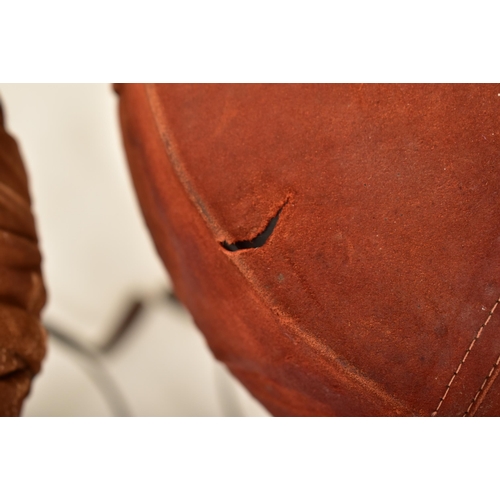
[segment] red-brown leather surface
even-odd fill
[[[40,323],[40,312],[46,300],[46,295],[41,274],[41,258],[38,246],[34,220],[31,212],[27,178],[16,142],[6,133],[0,108],[0,416],[19,416],[24,398],[29,392],[32,378],[39,370],[46,348],[46,334]]]
[[[500,381],[496,381],[500,363],[500,233],[499,229],[500,187],[500,85],[156,85],[129,84],[117,86],[124,143],[141,206],[160,255],[169,270],[177,292],[205,336],[213,352],[273,414],[359,416],[400,415],[500,415]],[[277,214],[279,218],[268,239],[260,247],[235,250],[240,242],[254,240]]]

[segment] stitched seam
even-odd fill
[[[499,365],[500,363],[500,355],[488,374],[474,397],[463,416],[464,417],[468,416],[474,404],[481,394],[485,388],[488,382],[492,376]],[[487,391],[486,389],[485,394]]]
[[[475,344],[481,335],[484,329],[489,322],[495,310],[500,302],[500,296],[493,306],[485,322],[481,326],[470,344],[457,368],[453,374],[445,389],[445,391],[438,404],[431,416],[436,416],[442,404],[446,398],[449,392],[450,388],[461,368]],[[484,384],[478,392],[479,394],[484,386]],[[487,379],[490,377],[488,375]]]

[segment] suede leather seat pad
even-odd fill
[[[23,401],[29,392],[32,378],[38,373],[46,350],[46,333],[40,322],[40,312],[47,299],[41,273],[41,260],[34,220],[31,210],[27,178],[16,142],[6,132],[0,107],[0,416],[19,416]]]
[[[500,195],[500,85],[118,85],[122,131],[131,171],[145,219],[178,293],[215,354],[274,415],[334,415],[338,416],[427,415],[500,415],[500,382],[496,382],[500,361]],[[275,225],[260,246],[242,245],[261,234],[272,220]]]

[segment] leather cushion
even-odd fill
[[[39,372],[46,349],[46,333],[40,322],[40,312],[46,300],[46,294],[41,273],[41,257],[38,245],[34,219],[31,211],[27,177],[19,151],[15,141],[5,130],[3,116],[0,108],[0,416],[17,416],[21,413],[22,404],[29,391],[32,378]]]
[[[124,142],[140,203],[158,250],[171,275],[177,291],[216,355],[274,415],[500,415],[500,388],[495,381],[499,368],[500,342],[500,253],[499,214],[500,88],[496,85],[117,85]],[[273,230],[262,235],[273,220]]]

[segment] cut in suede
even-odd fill
[[[124,143],[141,206],[160,255],[172,277],[177,292],[205,336],[212,351],[274,415],[380,416],[385,415],[500,415],[500,382],[495,382],[500,352],[500,308],[495,312],[500,293],[499,189],[500,185],[500,85],[156,85],[117,85]],[[238,243],[253,241],[279,212],[279,221],[259,247],[238,248]]]

